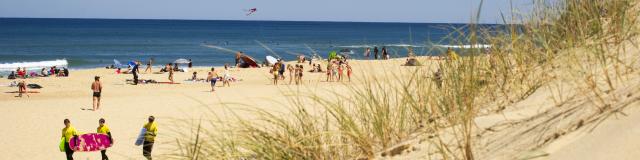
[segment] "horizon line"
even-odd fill
[[[168,19],[162,18],[80,18],[58,17],[6,17],[0,16],[0,19],[68,19],[91,20],[154,20],[177,21],[251,21],[274,22],[317,22],[340,23],[391,23],[414,24],[462,24],[466,25],[472,23],[448,22],[400,22],[380,21],[376,22],[368,21],[326,21],[318,20],[320,21],[310,20],[245,20],[223,19],[176,19],[166,18]],[[476,23],[482,25],[504,25],[506,24],[494,23]]]

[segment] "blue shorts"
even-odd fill
[[[215,85],[215,84],[217,80],[217,78],[214,78],[213,80],[212,78],[210,82],[212,86]]]

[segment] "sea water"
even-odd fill
[[[114,59],[125,64],[132,60],[140,60],[144,63],[152,57],[158,65],[172,62],[180,58],[191,59],[195,66],[218,66],[234,62],[234,55],[231,51],[242,51],[260,62],[268,55],[292,61],[298,54],[326,56],[328,52],[349,49],[354,53],[351,58],[363,58],[364,48],[382,47],[386,46],[392,57],[406,56],[408,47],[412,47],[415,53],[423,55],[436,55],[441,53],[445,46],[450,45],[447,37],[455,37],[455,28],[464,28],[466,24],[418,23],[376,23],[354,22],[304,22],[282,21],[231,21],[209,20],[133,20],[111,19],[48,19],[26,18],[0,18],[0,70],[14,70],[18,66],[36,63],[47,65],[58,65],[65,64],[72,69],[102,67],[113,64]],[[219,48],[204,47],[205,45],[214,46]],[[496,25],[484,25],[491,27]]]

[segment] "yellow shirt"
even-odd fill
[[[452,60],[458,60],[459,56],[458,54],[457,54],[453,51],[452,51],[447,54],[449,54],[449,58]]]
[[[107,134],[109,131],[110,133],[110,131],[109,127],[105,124],[104,123],[102,127],[98,127],[97,129],[97,133]]]
[[[70,127],[66,127],[62,129],[62,137],[66,138],[65,139],[65,142],[69,142],[71,138],[75,135],[78,135],[76,129],[72,126],[68,126]]]
[[[157,127],[155,122],[151,122],[144,125],[143,127],[147,130],[145,134],[145,141],[150,142],[154,142],[157,134]]]

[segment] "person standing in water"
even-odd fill
[[[74,152],[70,147],[69,143],[72,138],[78,136],[76,129],[72,126],[71,127],[70,120],[68,119],[64,119],[64,121],[63,121],[65,126],[62,130],[62,137],[60,138],[64,138],[64,149],[66,156],[67,160],[73,160],[73,154]]]
[[[93,111],[94,111],[98,110],[100,106],[100,102],[101,96],[102,86],[100,81],[100,77],[99,76],[95,76],[94,78],[94,82],[92,83],[91,88],[93,92]]]
[[[364,52],[364,58],[365,56],[368,60],[369,59],[370,53],[371,52],[370,48],[366,48]]]
[[[381,53],[382,51],[382,59],[386,59],[384,60],[388,59],[388,54],[387,50],[385,46],[383,46]]]
[[[152,158],[151,154],[155,140],[155,138],[157,135],[157,126],[155,122],[155,117],[153,116],[149,116],[148,121],[148,122],[142,127],[146,129],[146,131],[144,135],[143,148],[143,156],[149,160],[152,160]]]
[[[374,59],[378,59],[379,57],[378,53],[379,51],[377,47],[378,46],[374,47]]]
[[[192,68],[192,60],[191,59],[187,59],[189,60],[188,67],[188,68]]]
[[[134,84],[132,85],[137,85],[138,83],[138,79],[139,67],[139,63],[137,60],[134,64],[133,69],[131,71],[133,75],[133,80]]]
[[[100,118],[99,121],[99,126],[97,128],[97,133],[104,134],[108,136],[111,142],[112,146],[114,142],[112,137],[111,134],[109,127],[105,124],[105,120],[102,118]],[[108,156],[106,154],[106,148],[105,150],[101,150],[101,154],[102,160],[108,160]]]

